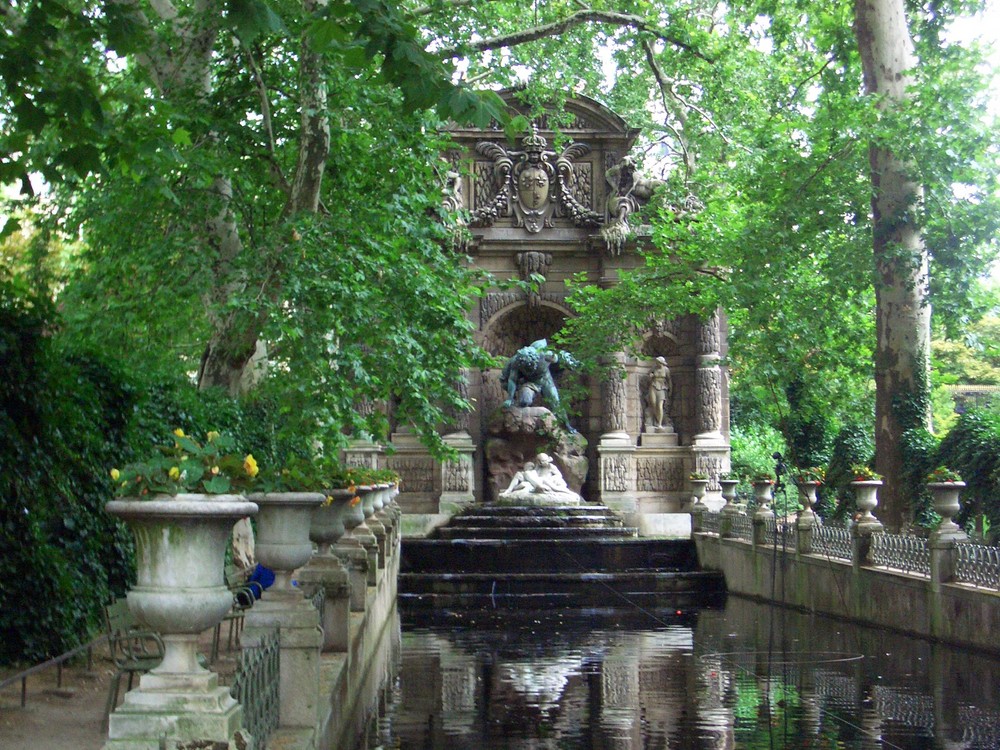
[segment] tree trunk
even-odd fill
[[[930,426],[929,401],[926,397],[929,364],[930,310],[928,295],[928,258],[918,221],[917,206],[922,194],[919,186],[910,176],[910,166],[882,144],[872,143],[869,154],[872,180],[873,246],[876,271],[876,320],[877,342],[875,360],[876,404],[876,469],[885,479],[878,515],[889,530],[900,530],[912,520],[912,510],[902,484],[902,437],[909,428]],[[909,72],[917,63],[906,22],[903,0],[855,0],[855,31],[861,55],[867,94],[881,96],[880,107],[885,109],[903,106],[908,98]]]
[[[300,110],[299,153],[295,172],[282,218],[288,220],[301,213],[314,213],[319,210],[322,181],[329,152],[330,136],[326,80],[321,57],[310,48],[307,39],[303,34],[299,56],[300,82],[298,92]],[[199,388],[221,387],[234,396],[247,391],[261,378],[266,368],[266,349],[259,339],[260,332],[266,322],[266,313],[236,311],[224,317],[213,319],[212,335],[203,354],[198,376]],[[226,210],[209,225],[208,230],[219,246],[219,257],[213,301],[217,304],[229,297],[245,281],[232,279],[229,264],[242,249],[237,228],[231,221],[232,213]],[[263,259],[261,267],[267,269],[267,279],[261,291],[273,301],[281,294],[281,281],[278,271],[281,255],[288,247],[282,243],[270,249],[271,257]],[[315,0],[304,0],[303,6],[307,14],[314,12],[322,3]]]

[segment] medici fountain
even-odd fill
[[[360,442],[347,451],[347,463],[389,465],[405,478],[398,502],[418,535],[422,518],[431,526],[472,505],[497,503],[527,465],[545,453],[571,493],[614,510],[643,535],[658,535],[691,501],[687,477],[696,471],[709,477],[708,493],[718,492],[717,478],[729,468],[728,376],[722,361],[726,353],[726,325],[724,315],[651,320],[636,354],[618,352],[610,357],[623,377],[580,378],[566,403],[558,401],[564,378],[574,378],[572,356],[555,348],[553,337],[571,316],[566,281],[581,276],[594,285],[614,286],[621,272],[639,268],[650,233],[641,212],[658,182],[640,177],[630,156],[638,133],[607,108],[583,96],[567,102],[557,130],[547,117],[535,117],[531,130],[512,143],[500,129],[452,129],[454,150],[446,154],[450,179],[445,198],[446,208],[463,211],[471,238],[462,249],[473,264],[499,280],[533,282],[489,290],[468,313],[480,344],[505,367],[469,373],[461,387],[475,408],[446,429],[445,440],[455,451],[454,459],[438,463],[403,424],[395,425],[390,451]],[[519,106],[511,93],[504,96],[515,111]]]

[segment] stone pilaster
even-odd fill
[[[241,640],[244,649],[258,645],[263,634],[279,627],[280,668],[279,685],[280,704],[279,727],[316,731],[319,717],[320,671],[320,653],[324,643],[319,614],[310,601],[298,596],[282,593],[270,598],[269,590],[245,616],[245,625]]]
[[[723,406],[722,402],[723,378],[721,363],[721,344],[720,319],[717,313],[700,323],[696,339],[697,368],[695,375],[695,413],[696,433],[693,440],[696,446],[707,445],[724,445],[725,441],[722,432]]]
[[[323,652],[342,652],[347,650],[349,638],[349,624],[351,593],[348,570],[344,568],[337,557],[331,554],[323,556],[315,555],[307,566],[297,573],[298,583],[308,592],[324,589],[324,601],[320,619],[323,632]]]
[[[473,457],[475,446],[468,432],[457,432],[444,436],[443,441],[458,454],[439,464],[442,492],[439,502],[439,512],[453,515],[474,501],[474,490],[475,482]]]

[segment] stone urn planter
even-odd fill
[[[968,537],[958,524],[951,520],[958,514],[960,507],[959,495],[966,486],[964,481],[951,481],[949,482],[928,482],[927,487],[932,496],[934,509],[942,518],[941,522],[932,534],[932,538],[939,540],[967,541]]]
[[[754,516],[756,518],[772,518],[774,514],[769,505],[773,500],[773,480],[755,479],[753,485],[756,501],[758,506]]]
[[[339,541],[346,532],[345,517],[349,514],[351,500],[356,496],[353,491],[346,489],[331,489],[324,493],[330,500],[312,509],[309,538],[317,544],[319,555],[330,555],[330,547]]]
[[[197,658],[199,635],[219,623],[232,605],[232,595],[224,581],[225,552],[234,522],[257,513],[258,507],[242,496],[223,494],[154,495],[151,500],[123,499],[108,502],[106,511],[124,521],[135,534],[137,583],[127,596],[128,607],[147,627],[160,632],[165,647],[161,664],[140,678],[139,687],[127,693],[123,702],[109,716],[109,738],[104,750],[124,750],[198,742],[212,741],[213,746],[233,747],[241,726],[242,709],[226,687],[219,685],[217,674],[199,665]]]
[[[796,482],[800,503],[803,507],[799,517],[809,518],[815,515],[813,508],[817,501],[817,490],[821,483],[813,480],[804,480]]]
[[[263,593],[262,599],[281,597],[302,598],[302,592],[291,585],[293,572],[307,563],[312,556],[313,550],[310,533],[313,511],[326,499],[324,494],[316,492],[273,492],[269,493],[253,493],[249,498],[260,507],[257,523],[256,555],[260,563],[275,572],[275,583]]]
[[[159,684],[176,682],[187,686],[189,676],[209,674],[196,659],[199,634],[220,622],[232,606],[232,594],[227,587],[224,576],[225,551],[234,522],[258,512],[258,506],[239,495],[178,494],[156,496],[151,500],[125,499],[110,501],[106,506],[107,512],[123,520],[133,531],[136,544],[137,582],[127,596],[129,608],[138,619],[161,634],[165,648],[164,661],[150,673],[162,678]]]
[[[709,478],[701,478],[689,477],[688,482],[692,497],[692,507],[704,510],[707,509],[703,501],[709,482]]]
[[[737,505],[737,491],[736,489],[740,481],[736,479],[720,479],[719,484],[721,488],[721,494],[726,503],[726,508]]]
[[[878,490],[883,484],[882,480],[875,479],[855,480],[850,483],[855,495],[855,503],[861,515],[854,522],[859,531],[877,531],[883,528],[881,522],[874,516],[872,511],[877,507],[877,496]]]

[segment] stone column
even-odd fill
[[[473,457],[475,446],[467,430],[444,436],[443,441],[457,452],[457,456],[446,460],[439,465],[442,492],[439,502],[440,512],[454,515],[474,502],[474,471]]]
[[[620,373],[616,370],[601,384],[602,406],[602,434],[600,440],[600,445],[631,445],[632,441],[627,431],[626,420],[627,399],[626,378],[620,377]],[[624,369],[625,356],[621,353],[613,355],[613,364],[617,370]]]
[[[726,444],[721,431],[722,423],[722,384],[720,319],[717,313],[700,323],[696,338],[697,369],[695,375],[695,426],[694,446],[716,446]]]
[[[635,445],[626,428],[626,401],[627,397],[626,380],[613,374],[601,384],[602,404],[602,433],[597,449],[599,457],[599,488],[601,501],[620,512],[631,513],[637,511],[635,458]],[[623,368],[625,357],[621,352],[613,356],[616,367]]]

